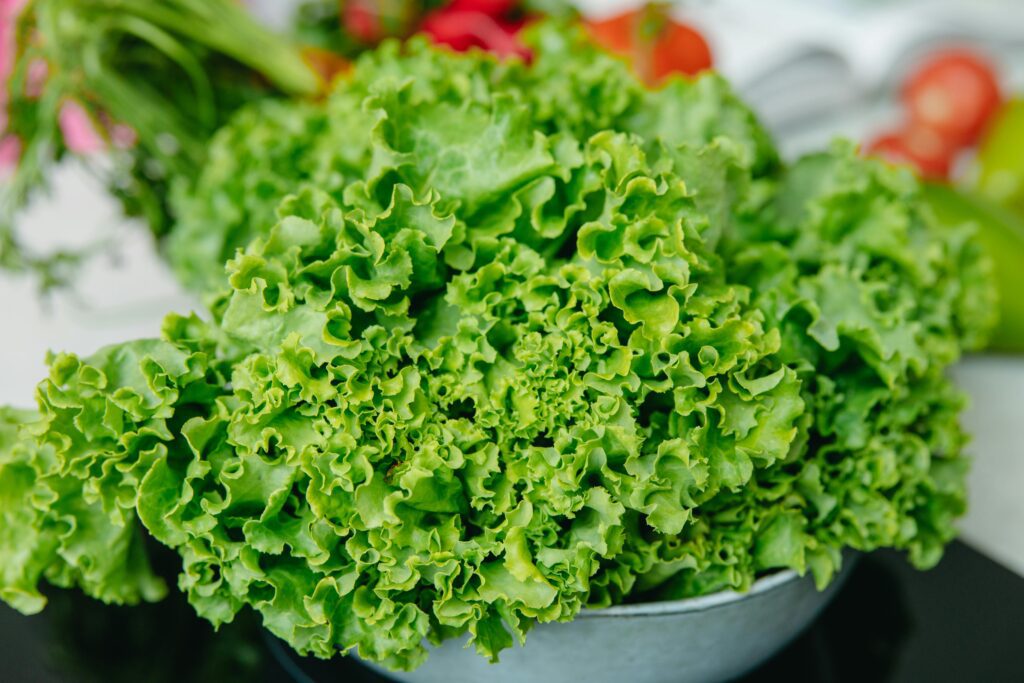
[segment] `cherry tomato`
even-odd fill
[[[495,18],[503,17],[513,10],[517,4],[515,0],[451,0],[446,9],[453,11],[464,11],[481,12]]]
[[[938,53],[925,62],[910,76],[903,89],[902,98],[913,125],[925,126],[945,137],[952,145],[969,146],[978,140],[986,125],[1003,100],[994,67],[983,57],[969,50],[950,50]]]
[[[701,34],[691,27],[674,21],[661,5],[651,5],[603,19],[587,21],[587,26],[594,40],[605,48],[630,60],[635,70],[642,79],[651,84],[656,84],[672,73],[696,74],[711,67],[712,59],[710,48]]]
[[[957,150],[942,134],[923,126],[911,126],[898,131],[881,135],[868,145],[866,152],[872,156],[876,156],[894,164],[912,166],[922,177],[934,180],[944,180],[948,178]]]
[[[689,26],[669,21],[654,48],[651,57],[651,75],[657,82],[678,71],[693,76],[712,67],[712,56],[708,44],[699,32]]]
[[[426,16],[421,25],[421,30],[432,38],[435,43],[446,45],[458,51],[463,51],[476,47],[489,51],[500,57],[519,56],[525,59],[530,59],[530,53],[515,36],[522,23],[504,22],[481,12],[457,11],[446,8]]]
[[[599,20],[591,20],[587,22],[587,27],[595,42],[612,52],[627,57],[632,56],[635,36],[635,26],[640,10],[635,10]]]

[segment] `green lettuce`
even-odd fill
[[[183,559],[178,584],[198,613],[218,625],[248,607],[297,651],[326,658],[348,650],[395,668],[413,668],[427,656],[427,644],[466,634],[481,654],[494,659],[537,622],[570,620],[581,608],[745,589],[762,573],[790,567],[826,585],[842,562],[842,549],[902,548],[922,568],[936,563],[964,506],[964,438],[955,419],[962,403],[943,372],[992,325],[988,271],[967,231],[935,224],[911,175],[860,158],[844,143],[785,167],[762,128],[717,75],[646,91],[621,64],[562,27],[542,24],[530,34],[538,57],[532,65],[390,43],[361,59],[350,79],[324,104],[266,103],[243,112],[216,137],[205,172],[176,193],[175,262],[197,287],[210,293],[212,318],[170,316],[162,338],[109,347],[88,358],[58,355],[38,392],[39,414],[6,413],[0,444],[4,505],[0,596],[26,612],[42,608],[38,580],[78,586],[101,599],[128,601],[160,597],[138,542],[140,528]]]

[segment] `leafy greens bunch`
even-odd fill
[[[86,359],[58,354],[38,391],[39,413],[5,412],[0,443],[0,597],[26,612],[42,608],[39,580],[79,587],[105,601],[155,599],[165,589],[146,564],[146,534],[181,554],[179,585],[201,616],[223,624],[247,605],[296,650],[326,658],[349,648],[391,667],[413,668],[427,656],[425,643],[468,634],[480,654],[494,658],[538,621],[569,620],[583,607],[747,588],[758,575],[781,567],[811,573],[823,587],[840,565],[843,548],[901,547],[922,568],[936,563],[964,506],[964,438],[955,419],[962,402],[942,371],[990,327],[991,291],[984,263],[966,231],[938,226],[922,207],[912,175],[863,159],[844,143],[785,167],[754,117],[715,75],[647,90],[619,63],[566,28],[548,24],[531,29],[532,65],[439,51],[418,40],[369,52],[324,104],[266,102],[241,112],[214,140],[203,173],[175,193],[174,260],[185,275],[218,292],[211,321],[170,315],[162,338],[109,347]]]

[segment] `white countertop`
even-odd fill
[[[953,370],[953,377],[970,397],[971,404],[963,416],[963,425],[974,439],[968,449],[973,461],[968,481],[969,511],[961,523],[962,534],[965,540],[1024,576],[1024,439],[1016,430],[1024,427],[1024,357],[982,357],[969,357]]]

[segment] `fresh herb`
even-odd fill
[[[38,189],[45,186],[48,165],[63,158],[74,145],[63,122],[69,114],[76,116],[76,125],[93,129],[85,133],[116,152],[110,182],[130,214],[142,215],[157,236],[169,230],[165,188],[174,176],[194,174],[206,160],[206,142],[240,105],[277,93],[299,96],[314,96],[323,85],[295,46],[259,25],[235,0],[32,0],[16,15],[14,69],[4,85],[7,94],[4,140],[15,140],[21,149],[13,177],[0,188],[0,267],[50,271],[54,260],[67,262],[70,255],[52,257],[30,253],[15,239],[15,215]]]

